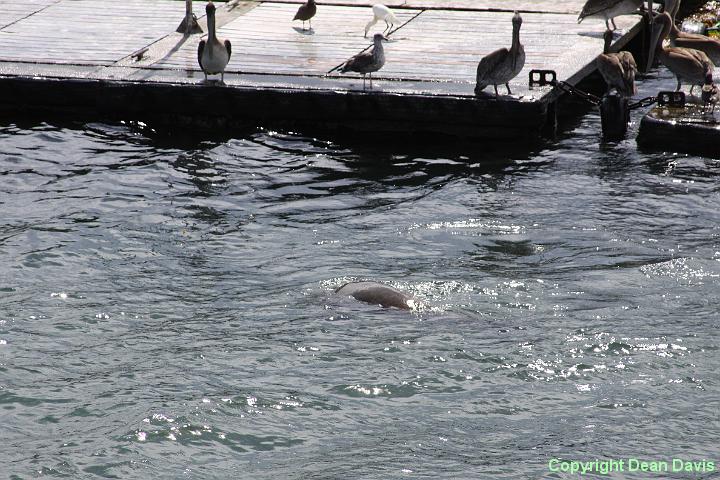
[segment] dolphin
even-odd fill
[[[362,282],[350,282],[343,285],[335,290],[336,294],[352,297],[360,301],[385,307],[395,307],[400,309],[411,310],[416,308],[421,304],[415,298],[405,293],[392,287],[375,282],[364,281]]]

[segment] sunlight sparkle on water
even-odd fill
[[[472,218],[467,220],[451,221],[429,223],[424,225],[416,224],[412,225],[409,230],[424,228],[429,230],[452,229],[484,229],[491,233],[512,234],[517,234],[522,232],[524,227],[517,225],[507,225],[496,223],[489,223],[481,219]]]

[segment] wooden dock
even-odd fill
[[[225,76],[226,85],[204,84],[196,54],[200,35],[186,36],[173,32],[184,16],[185,2],[174,0],[25,0],[21,2],[0,0],[0,108],[6,112],[47,112],[73,115],[91,112],[116,118],[150,120],[194,127],[287,124],[299,123],[354,130],[441,133],[465,136],[499,138],[536,136],[554,120],[557,91],[527,88],[530,69],[553,69],[561,80],[576,84],[594,71],[594,59],[602,49],[603,21],[587,20],[578,25],[576,18],[584,0],[388,0],[400,21],[386,45],[386,66],[375,76],[374,89],[363,91],[360,76],[339,74],[337,68],[344,60],[370,46],[371,40],[363,38],[364,27],[372,17],[368,0],[320,0],[312,31],[300,31],[301,22],[291,22],[300,0],[217,2],[219,37],[232,40],[233,54]],[[493,94],[474,96],[475,73],[479,59],[493,50],[510,45],[512,11],[523,12],[522,38],[527,58],[524,71],[510,84],[514,95],[496,98]],[[613,46],[620,49],[642,29],[639,14],[615,19],[621,31]],[[194,2],[194,9],[204,30],[204,2]],[[379,21],[374,30],[381,32],[385,24]]]

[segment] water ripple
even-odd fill
[[[542,478],[550,458],[712,457],[717,451],[718,315],[719,238],[717,161],[685,154],[637,152],[633,138],[642,112],[634,112],[629,139],[618,143],[599,143],[597,112],[587,110],[566,126],[557,140],[520,148],[459,142],[399,142],[390,146],[259,129],[217,139],[167,137],[140,122],[0,125],[0,400],[6,444],[0,455],[8,477],[212,478],[251,476],[259,478]],[[338,298],[332,292],[344,282],[376,280],[413,294],[427,307],[411,313]],[[641,96],[673,83],[671,76],[654,72],[643,82]]]

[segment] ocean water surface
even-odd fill
[[[599,143],[600,117],[592,110],[581,115],[558,139],[516,151],[501,145],[378,145],[262,129],[223,139],[166,138],[133,124],[92,122],[62,123],[3,120],[0,126],[0,368],[1,477],[12,478],[577,478],[548,470],[550,460],[622,459],[719,461],[720,343],[720,160],[683,154],[638,151],[634,139],[642,112],[635,112],[627,141]],[[382,281],[412,293],[427,305],[415,313],[386,309],[333,296],[333,290],[349,280]],[[643,83],[641,97],[675,83],[666,73]],[[717,478],[717,472],[667,474],[674,478]],[[623,473],[615,478],[648,478],[648,474]]]

